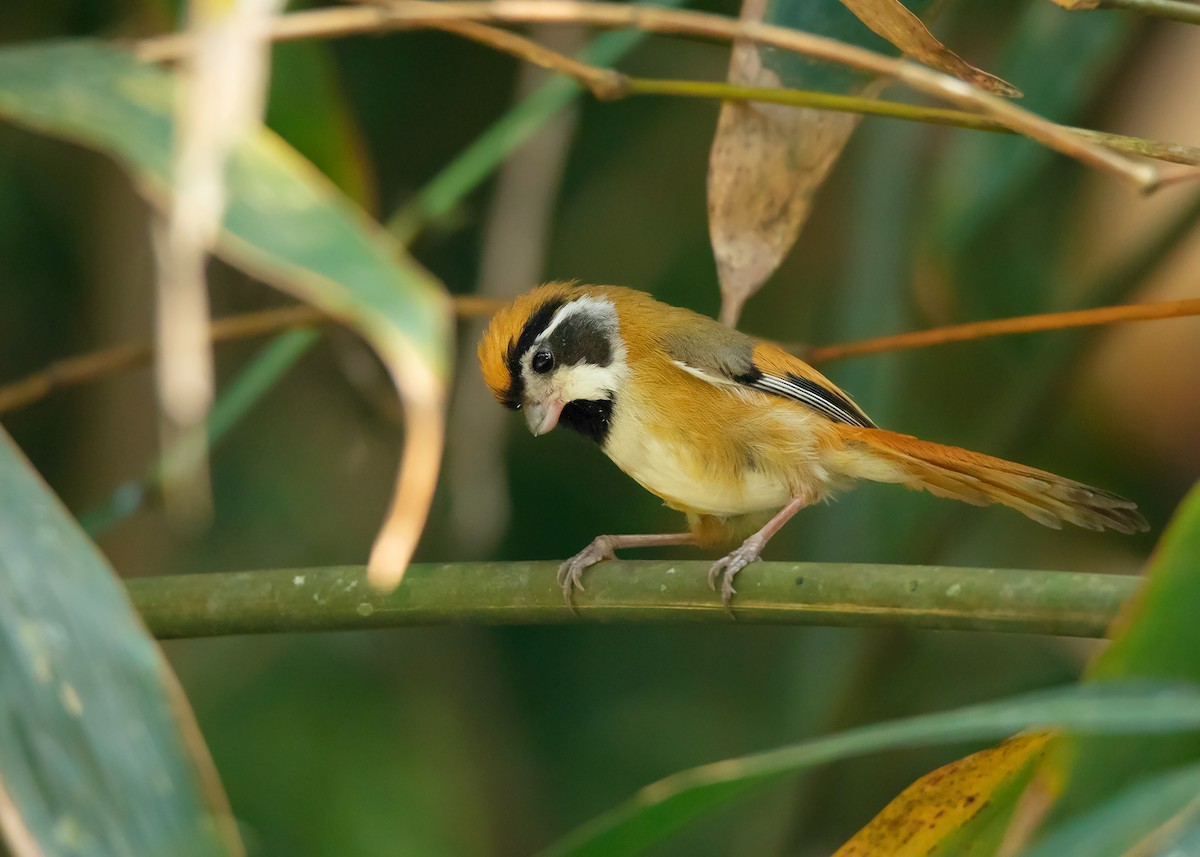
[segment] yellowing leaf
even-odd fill
[[[997,846],[1021,792],[1031,775],[1034,764],[1042,755],[1052,733],[1041,732],[1015,737],[993,748],[970,755],[927,774],[906,789],[837,852],[834,857],[867,857],[874,854],[901,857],[937,854],[968,838],[981,854],[988,853],[987,848],[979,849],[985,836]]]
[[[860,20],[879,36],[887,40],[906,54],[933,68],[964,80],[990,92],[1011,97],[1020,97],[1020,90],[1003,80],[970,64],[948,48],[933,35],[917,16],[897,0],[841,0]]]

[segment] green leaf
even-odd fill
[[[344,95],[329,46],[319,42],[282,42],[272,48],[271,90],[265,120],[268,125],[285,139],[325,174],[351,199],[368,211],[374,210],[374,179],[365,143]]]
[[[1156,678],[1179,679],[1200,683],[1200,516],[1200,486],[1195,487],[1181,505],[1151,559],[1147,583],[1131,601],[1115,624],[1114,642],[1089,669],[1088,680],[1102,682],[1123,678]],[[1067,738],[1060,754],[1049,759],[1065,779],[1066,787],[1055,807],[1053,819],[1061,819],[1089,808],[1140,778],[1186,763],[1200,760],[1200,735],[1177,735],[1170,738],[1142,736],[1117,738],[1077,737]]]
[[[1196,854],[1200,841],[1200,765],[1192,765],[1152,778],[1120,791],[1113,799],[1062,826],[1033,847],[1021,852],[1021,857],[1059,857],[1063,855],[1086,855],[1090,857],[1122,857],[1127,854],[1148,857]]]
[[[407,427],[403,470],[391,513],[372,555],[373,569],[389,573],[376,582],[395,584],[415,545],[433,492],[442,443],[444,385],[448,373],[451,305],[440,285],[312,166],[273,133],[263,130],[235,148],[227,167],[228,204],[217,248],[221,256],[249,273],[318,306],[357,328],[386,362],[404,401]],[[32,129],[81,143],[109,154],[127,167],[150,198],[161,201],[167,192],[173,142],[173,78],[169,73],[138,62],[126,53],[95,41],[43,43],[0,50],[0,115]]]
[[[226,801],[185,700],[161,652],[147,634],[110,567],[4,433],[0,429],[0,696],[5,714],[0,719],[0,826],[12,854],[144,855],[213,855],[241,853]]]
[[[1058,728],[1083,734],[1117,734],[1139,732],[1169,732],[1200,729],[1200,688],[1143,684],[1093,684],[1040,693],[962,709],[869,726],[767,752],[718,762],[679,773],[646,787],[626,803],[597,818],[543,853],[543,857],[615,857],[637,854],[714,809],[742,796],[757,786],[825,763],[887,749],[964,741],[997,739],[1028,728]]]

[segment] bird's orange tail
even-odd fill
[[[1011,507],[1043,525],[1058,529],[1064,521],[1092,530],[1112,529],[1124,533],[1148,530],[1148,524],[1132,502],[1114,494],[1034,468],[952,446],[943,445],[884,430],[839,425],[848,474],[877,481],[892,482],[981,506],[996,502]]]

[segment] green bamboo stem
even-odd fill
[[[130,579],[128,591],[151,631],[161,639],[264,633],[326,631],[469,623],[493,625],[625,622],[693,623],[697,622],[856,626],[896,626],[927,629],[997,631],[1099,638],[1140,583],[1138,577],[1052,571],[889,565],[768,562],[754,564],[740,575],[732,619],[706,584],[708,562],[616,561],[589,571],[573,612],[564,605],[552,562],[421,564],[411,566],[400,588],[387,595],[370,589],[362,566],[289,569]]]

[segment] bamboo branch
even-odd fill
[[[488,625],[631,622],[726,623],[732,620],[706,582],[708,561],[605,562],[587,573],[587,591],[577,594],[575,613],[564,605],[554,562],[419,564],[410,567],[400,588],[387,595],[370,589],[362,566],[293,569],[137,578],[127,582],[129,593],[153,634],[162,639],[243,634],[343,630],[471,623]],[[765,562],[752,565],[739,576],[733,616],[737,622],[843,626],[895,626],[928,629],[994,631],[1100,637],[1141,581],[1133,576],[1050,571],[887,565]]]
[[[961,324],[874,338],[855,342],[808,348],[799,345],[792,348],[812,362],[818,363],[891,351],[921,348],[998,336],[1120,323],[1200,315],[1200,298],[1146,304],[1105,307],[1083,310],[1041,314]]]
[[[341,36],[355,33],[437,26],[466,21],[569,23],[606,27],[634,27],[651,32],[760,43],[895,79],[918,91],[959,106],[973,109],[1002,125],[1091,166],[1112,172],[1148,192],[1163,183],[1195,178],[1200,172],[1190,167],[1163,169],[1129,159],[1067,129],[959,80],[910,61],[899,60],[835,40],[782,27],[732,19],[710,13],[605,2],[581,2],[577,0],[495,0],[480,2],[406,0],[383,7],[342,7],[295,13],[277,18],[271,38],[282,39]],[[159,61],[175,58],[187,50],[187,35],[175,34],[141,42],[136,49],[142,58]]]

